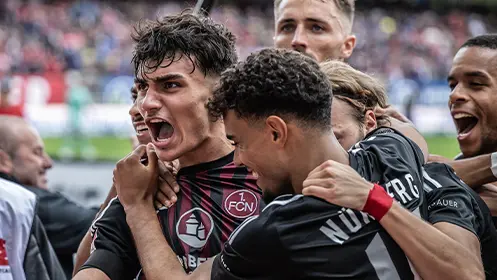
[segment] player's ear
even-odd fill
[[[272,115],[267,118],[265,123],[266,125],[266,131],[271,134],[270,137],[272,142],[278,145],[282,146],[286,143],[288,135],[288,127],[285,121],[279,117],[277,116]]]
[[[12,158],[7,154],[4,150],[0,149],[0,172],[7,174],[9,174],[12,172],[13,168]]]
[[[367,134],[373,130],[377,128],[377,124],[376,117],[373,110],[367,110],[365,114],[364,123],[363,128],[364,126],[365,132],[365,134]]]
[[[341,51],[341,58],[344,59],[348,59],[352,54],[356,44],[356,39],[355,35],[348,35],[345,40],[342,46]]]

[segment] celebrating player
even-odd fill
[[[481,243],[481,253],[488,279],[496,277],[495,263],[497,248],[497,235],[493,228],[488,208],[478,196],[460,181],[449,166],[441,164],[431,163],[425,165],[423,175],[428,208],[426,220],[434,225],[437,230],[405,211],[394,214],[390,211],[396,211],[394,206],[380,223],[401,246],[424,279],[447,277],[455,277],[459,279],[474,279],[483,274],[480,260],[480,241]],[[332,120],[334,132],[342,146],[347,149],[352,148],[368,134],[379,126],[390,126],[395,120],[382,115],[375,114],[375,109],[387,107],[385,90],[378,81],[342,62],[331,61],[320,64],[323,69],[333,86],[334,98],[332,108]],[[351,172],[337,164],[327,164],[320,174],[313,172],[304,183],[304,193],[321,197],[335,204],[342,205],[340,195],[353,199],[361,196],[351,196],[350,181],[333,181],[333,173],[337,170],[343,173],[341,178],[350,179],[354,177],[345,175]],[[400,218],[394,222],[388,222],[388,218],[396,216]],[[366,184],[363,189],[368,192],[370,187]],[[362,186],[360,181],[355,187]],[[428,262],[431,256],[435,256]]]
[[[237,226],[248,217],[259,214],[260,192],[251,173],[244,167],[236,167],[233,162],[233,148],[225,135],[223,122],[210,120],[205,104],[210,97],[221,72],[236,62],[235,38],[224,26],[214,23],[211,19],[187,13],[183,13],[137,26],[134,36],[136,43],[134,59],[138,97],[136,102],[149,130],[155,152],[148,154],[148,166],[143,165],[140,160],[145,154],[145,146],[140,146],[129,156],[118,163],[115,173],[115,184],[121,188],[136,187],[137,193],[131,196],[120,196],[108,207],[93,225],[93,251],[75,279],[130,279],[139,274],[141,261],[147,273],[147,262],[138,258],[137,252],[149,252],[149,244],[141,242],[140,236],[157,240],[164,245],[170,244],[174,251],[174,263],[180,258],[184,271],[191,272],[201,263],[221,251],[223,243]],[[168,209],[162,208],[157,215],[152,203],[148,209],[154,221],[161,221],[155,227],[137,211],[142,209],[128,206],[138,202],[147,202],[149,194],[154,196],[156,187],[148,188],[150,182],[157,183],[157,168],[151,175],[143,171],[158,167],[156,154],[160,160],[169,162],[178,158],[181,168],[177,175],[177,181],[181,187],[176,204]]]
[[[348,154],[340,145],[332,133],[330,120],[331,104],[331,86],[315,61],[292,51],[284,50],[266,49],[252,55],[244,62],[223,74],[220,85],[208,107],[213,117],[224,117],[227,135],[235,144],[235,164],[246,166],[256,174],[265,199],[271,202],[257,218],[250,218],[235,231],[225,245],[222,253],[201,266],[190,276],[186,275],[175,260],[175,254],[167,245],[147,236],[145,230],[141,236],[134,235],[137,246],[148,249],[139,252],[148,279],[158,279],[166,275],[171,279],[193,278],[198,279],[302,279],[342,277],[383,279],[396,275],[402,278],[418,275],[410,267],[407,259],[399,247],[373,219],[361,212],[339,207],[314,198],[301,196],[302,184],[308,173],[322,162],[330,158],[352,166],[365,178],[386,185],[392,180],[404,186],[403,191],[407,192],[409,199],[402,201],[404,207],[411,210],[418,210],[420,199],[422,152],[414,143],[390,129],[379,129],[356,151]],[[140,210],[140,218],[146,219],[149,227],[161,229],[149,209],[149,203],[144,204],[137,201],[129,206]],[[119,196],[135,196],[136,188],[128,185],[118,186]],[[389,196],[382,187],[376,186],[379,197]],[[386,209],[379,200],[373,203],[372,209]],[[402,195],[394,190],[393,195],[400,201]],[[383,211],[377,211],[375,219],[381,219]],[[387,265],[378,268],[380,262]],[[397,156],[391,155],[394,148]]]

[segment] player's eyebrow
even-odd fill
[[[488,75],[486,73],[479,71],[471,71],[469,72],[465,72],[463,75],[468,78],[478,78],[489,79]],[[456,80],[455,75],[449,75],[447,79],[448,82],[455,80]]]
[[[314,18],[305,18],[305,21],[318,23],[325,24],[327,23],[323,20]],[[287,19],[283,19],[279,21],[278,20],[278,25],[289,23],[294,23],[295,21],[294,19],[290,18],[285,18]]]
[[[184,77],[183,75],[171,73],[172,74],[167,74],[155,77],[150,79],[152,81],[156,83],[166,82],[171,80],[175,80],[184,79]]]
[[[480,71],[470,71],[472,72],[468,72],[464,73],[464,76],[469,77],[473,77],[488,78],[488,76],[484,73]]]

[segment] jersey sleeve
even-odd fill
[[[443,188],[434,190],[431,192],[426,194],[428,205],[428,223],[435,224],[441,222],[445,222],[459,226],[468,230],[476,235],[476,220],[475,216],[471,210],[472,208],[472,204],[469,198],[464,195],[461,190],[456,187],[451,187],[447,188]]]
[[[264,279],[269,275],[275,275],[277,269],[281,270],[281,263],[285,258],[283,255],[283,251],[274,223],[265,215],[257,217],[255,216],[247,219],[232,233],[229,239],[225,244],[223,250],[219,255],[215,257],[212,268],[211,279],[215,280],[236,279]]]
[[[428,207],[428,214],[427,221],[433,224],[441,222],[445,222],[459,226],[468,230],[478,236],[481,230],[480,227],[481,214],[477,203],[463,184],[461,180],[456,176],[452,170],[443,164],[430,164],[426,166],[428,172],[425,174],[428,184],[436,187],[427,189],[426,196]],[[434,172],[437,173],[432,176],[429,174]]]
[[[396,131],[390,128],[379,128],[368,135],[363,141],[359,142],[349,150],[350,165],[363,177],[368,181],[379,184],[385,188],[388,193],[406,208],[412,211],[424,200],[421,192],[422,186],[422,166],[424,163],[424,158],[421,150],[416,144]]]
[[[114,198],[94,222],[91,227],[92,238],[91,253],[89,258],[80,270],[91,268],[95,268],[100,270],[106,274],[111,280],[124,279],[131,279],[138,274],[140,267],[132,234],[126,222],[126,218],[124,210],[118,199]]]

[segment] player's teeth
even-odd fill
[[[454,119],[459,119],[467,117],[475,117],[471,115],[466,113],[458,113],[454,115]]]
[[[163,139],[157,138],[157,141],[160,142],[165,142],[171,138],[167,138]]]
[[[154,119],[149,122],[154,123],[159,123],[164,122],[162,120],[158,119]]]
[[[145,125],[138,125],[136,129],[139,130],[146,130],[149,128]]]

